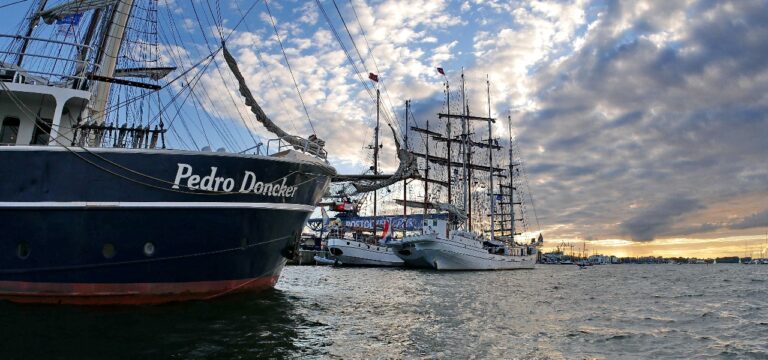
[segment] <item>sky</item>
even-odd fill
[[[380,75],[385,116],[402,129],[404,100],[410,99],[417,125],[440,110],[444,99],[443,79],[434,68],[443,67],[453,87],[464,69],[471,108],[486,110],[485,79],[490,79],[491,116],[512,119],[513,133],[525,162],[541,228],[550,247],[567,241],[599,252],[625,256],[747,256],[765,251],[768,228],[768,55],[768,0],[710,1],[522,1],[354,0],[316,1],[269,1],[269,11],[263,1],[160,0],[159,18],[172,23],[184,45],[165,42],[161,48],[168,62],[195,62],[210,52],[202,37],[216,45],[225,33],[228,47],[238,60],[249,85],[269,116],[290,132],[305,136],[313,132],[328,143],[329,161],[342,173],[361,173],[370,167],[372,130],[375,119],[375,102],[365,87],[369,71]],[[229,147],[243,149],[254,145],[244,126],[262,138],[270,138],[250,117],[234,91],[220,79],[226,68],[210,69],[201,82],[234,135]],[[383,132],[382,168],[392,170],[398,165],[390,135]],[[500,121],[493,132],[502,138],[508,137],[507,125]],[[214,130],[202,124],[195,136]],[[7,10],[14,11],[29,5],[22,3]],[[274,32],[273,21],[285,53]],[[356,64],[352,67],[344,49]]]

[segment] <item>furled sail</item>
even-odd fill
[[[250,107],[252,112],[256,115],[257,120],[268,130],[295,148],[301,150],[320,155],[325,154],[323,149],[324,141],[311,136],[309,140],[287,133],[279,127],[270,119],[266,115],[256,101],[246,84],[243,76],[239,69],[237,63],[222,41],[222,48],[224,57],[229,67],[239,84],[239,90],[241,94],[245,99],[245,104]]]
[[[388,186],[405,179],[416,177],[418,174],[417,161],[415,156],[405,149],[402,149],[397,136],[391,125],[389,125],[394,137],[397,154],[397,156],[400,162],[396,171],[389,179],[374,181],[360,181],[352,183],[353,186],[358,193],[370,192]]]
[[[39,16],[43,19],[46,24],[51,24],[69,15],[80,14],[90,10],[102,8],[115,4],[119,0],[72,0],[52,7],[37,14]]]
[[[116,69],[114,73],[114,77],[127,77],[144,78],[151,79],[156,81],[163,78],[176,69],[176,67],[144,67],[140,68],[130,68]]]

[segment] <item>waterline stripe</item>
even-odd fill
[[[72,202],[60,202],[47,201],[43,202],[0,202],[0,208],[232,208],[269,209],[299,211],[312,212],[316,206],[302,204],[284,203],[254,203],[232,202],[80,202],[76,201]]]

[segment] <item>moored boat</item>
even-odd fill
[[[233,58],[222,43],[223,54],[257,120],[278,135],[279,150],[270,155],[166,149],[162,113],[151,119],[151,109],[158,111],[159,104],[142,102],[164,88],[156,83],[174,69],[139,69],[116,69],[116,62],[133,12],[133,1],[64,2],[44,10],[45,0],[32,11],[28,31],[4,37],[13,41],[0,58],[0,212],[3,222],[0,244],[0,299],[20,302],[74,304],[141,304],[211,298],[238,292],[263,290],[274,286],[288,258],[293,258],[304,223],[325,191],[335,171],[328,163],[321,143],[286,134],[267,118],[248,90]],[[91,25],[80,43],[30,36],[40,19],[52,22],[85,13]],[[112,85],[142,89],[132,99],[110,97]],[[121,106],[130,101],[134,118],[125,118]],[[193,83],[181,88],[191,92]],[[109,115],[114,124],[105,122]]]
[[[426,228],[425,233],[419,236],[406,237],[402,241],[404,245],[409,244],[413,249],[410,255],[437,270],[500,270],[531,269],[535,267],[537,255],[535,246],[526,246],[499,244],[489,244],[474,234],[460,230],[451,230],[448,237],[440,235],[445,233],[438,230],[430,234]],[[447,229],[448,223],[444,220],[436,220],[438,229]],[[434,229],[433,225],[430,229]]]
[[[487,117],[471,115],[464,91],[464,75],[462,74],[460,113],[451,113],[450,100],[450,88],[446,77],[446,113],[439,113],[437,118],[446,120],[445,133],[433,129],[416,127],[410,128],[424,136],[424,153],[414,153],[414,155],[425,160],[424,173],[418,178],[424,182],[424,202],[400,201],[405,206],[423,207],[425,213],[431,209],[449,212],[449,220],[425,220],[420,235],[404,236],[395,253],[414,264],[425,264],[437,270],[488,270],[533,269],[538,257],[538,247],[544,242],[541,233],[529,243],[515,241],[528,232],[521,188],[528,185],[520,181],[520,169],[522,165],[514,159],[511,120],[509,124],[509,157],[508,168],[495,166],[494,152],[503,149],[493,135],[493,124],[497,120],[491,117],[490,99]],[[447,190],[447,201],[430,201],[428,187],[431,182]],[[469,122],[479,122],[488,126],[487,139],[478,141],[473,139],[474,131]],[[473,161],[474,148],[484,148],[487,152],[486,164]],[[430,154],[429,139],[444,145],[445,151],[437,151],[445,156]],[[461,133],[456,136],[451,134],[453,121],[461,123]],[[452,155],[452,148],[458,144],[462,161],[456,161]],[[461,201],[451,196],[453,187],[460,187],[462,194]],[[445,76],[445,70],[438,67],[438,72]],[[495,182],[506,177],[507,183]],[[428,171],[434,166],[438,171]],[[522,223],[522,230],[516,223]]]
[[[344,265],[351,266],[373,266],[396,267],[403,266],[404,262],[395,254],[391,248],[383,245],[363,243],[363,242],[346,239],[328,238],[328,245],[329,251],[332,257],[340,260]]]

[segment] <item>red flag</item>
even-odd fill
[[[375,82],[379,82],[378,75],[373,73],[369,73],[369,79]]]
[[[444,69],[440,67],[437,67],[438,74],[439,72],[441,75],[445,75]]]
[[[392,238],[392,233],[390,228],[390,224],[388,220],[386,220],[384,224],[384,226],[381,237],[385,242],[389,242]]]

